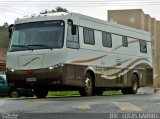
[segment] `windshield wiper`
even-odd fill
[[[25,45],[12,45],[12,47],[21,47],[26,48],[33,51],[33,49]]]
[[[44,47],[52,50],[52,48],[46,45],[42,44],[34,44],[32,45],[26,45],[29,46],[43,46]]]

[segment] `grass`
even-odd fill
[[[117,90],[119,91],[104,91],[104,93],[102,94],[107,95],[111,95],[114,94],[112,95],[117,94],[122,94],[121,91],[122,90]]]
[[[48,96],[80,96],[79,92],[77,91],[49,91],[48,94]],[[109,95],[122,94],[120,90],[118,91],[104,91],[103,95]],[[0,98],[7,98],[10,96],[0,96]]]
[[[77,91],[49,91],[48,94],[48,96],[72,96],[79,95],[79,92]]]
[[[49,91],[48,94],[48,96],[73,96],[80,95],[78,91],[52,91],[54,92]],[[109,95],[118,94],[122,94],[120,90],[118,91],[104,91],[103,95]]]

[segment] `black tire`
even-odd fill
[[[138,90],[139,86],[139,83],[137,75],[133,74],[132,77],[132,85],[129,89],[130,94],[136,94]]]
[[[137,75],[133,74],[131,78],[132,82],[132,83],[131,87],[129,87],[121,89],[122,94],[136,94],[138,90],[139,86],[138,78]]]
[[[20,96],[18,91],[15,89],[11,89],[9,93],[9,96],[12,98],[18,98]]]
[[[48,94],[48,90],[43,88],[35,88],[34,91],[35,96],[38,98],[45,98]]]
[[[93,80],[92,76],[88,73],[87,72],[83,81],[84,85],[84,87],[80,88],[79,92],[81,96],[92,96],[93,94],[93,89],[94,87]]]

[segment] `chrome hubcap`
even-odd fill
[[[85,83],[85,87],[87,91],[90,91],[91,89],[92,83],[91,85],[91,80],[90,79],[86,77]]]
[[[133,87],[134,91],[136,91],[138,86],[136,82],[135,82]]]

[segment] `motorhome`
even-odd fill
[[[140,30],[117,24],[80,14],[74,13],[64,13],[60,14],[48,14],[35,16],[28,18],[17,19],[14,24],[9,27],[10,35],[10,46],[7,54],[6,71],[7,78],[9,85],[21,88],[33,88],[37,97],[40,98],[46,98],[48,91],[61,90],[79,90],[81,96],[102,95],[106,89],[115,90],[121,90],[123,94],[136,94],[139,87],[150,85],[152,85],[153,81],[152,56],[151,49],[151,38],[150,33]]]

